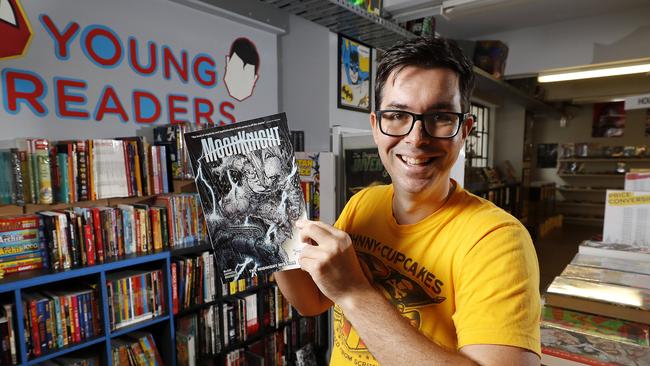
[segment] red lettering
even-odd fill
[[[174,56],[171,51],[168,47],[163,47],[162,54],[163,62],[164,66],[163,70],[163,74],[166,79],[171,79],[171,66],[173,66],[179,78],[184,82],[188,82],[188,56],[186,51],[181,51],[181,61],[182,65],[180,65],[178,61]]]
[[[188,100],[187,96],[177,95],[168,95],[168,99],[169,122],[173,125],[176,124],[181,124],[187,122],[186,120],[181,120],[176,118],[176,113],[187,113],[187,108],[183,107],[176,106],[176,102],[187,102]]]
[[[77,33],[79,31],[80,27],[78,23],[74,22],[69,23],[65,29],[63,34],[61,33],[48,15],[42,15],[41,20],[46,29],[55,42],[55,52],[58,58],[68,59],[69,56],[68,51],[69,49],[68,44]]]
[[[193,65],[193,74],[197,82],[201,85],[207,87],[211,87],[215,85],[217,80],[216,77],[215,67],[216,67],[214,60],[209,57],[204,55],[200,55],[195,58]],[[208,64],[211,67],[203,72],[207,75],[207,80],[203,78],[199,70],[202,63]]]
[[[219,125],[231,124],[236,122],[236,120],[234,116],[228,111],[226,111],[226,107],[228,107],[231,111],[234,110],[235,106],[230,102],[225,101],[221,103],[219,108],[221,115],[229,120],[231,122],[226,122],[220,121]]]
[[[39,114],[45,114],[47,110],[43,103],[39,100],[44,96],[45,88],[41,79],[32,74],[15,71],[4,71],[4,77],[6,85],[5,89],[7,105],[7,109],[12,112],[18,112],[18,101],[21,100],[29,104],[34,111]],[[34,86],[33,91],[18,91],[16,88],[16,84],[21,81],[30,83]]]
[[[99,121],[103,120],[105,114],[115,114],[119,115],[122,122],[128,122],[128,117],[124,108],[115,91],[111,86],[107,86],[104,90],[100,98],[96,111],[95,119]],[[109,106],[109,101],[113,101],[113,106]]]
[[[89,112],[81,110],[70,110],[67,103],[85,103],[85,99],[83,96],[71,94],[66,94],[67,87],[85,89],[87,85],[85,82],[65,79],[57,79],[55,82],[56,96],[55,94],[58,112],[61,117],[89,118]]]
[[[215,124],[211,117],[214,111],[214,106],[210,100],[201,98],[195,98],[194,101],[195,123],[198,125],[201,124],[201,117],[205,118],[207,124],[211,125]],[[207,106],[207,111],[203,112],[201,110],[201,105]]]
[[[157,65],[157,47],[155,43],[151,42],[150,41],[148,49],[149,51],[149,64],[146,68],[138,63],[137,48],[137,42],[135,38],[129,38],[129,57],[131,66],[138,72],[145,75],[153,74],[156,69]]]
[[[152,123],[158,120],[160,116],[161,112],[161,108],[160,101],[151,93],[143,91],[133,91],[134,111],[134,119],[136,123]],[[146,117],[142,115],[142,98],[147,99],[153,103],[155,107],[155,112],[150,116]]]
[[[99,28],[92,28],[87,34],[84,40],[84,45],[88,54],[94,61],[103,66],[110,67],[115,66],[121,60],[123,51],[119,39],[111,32],[105,29]],[[113,43],[114,49],[114,54],[109,58],[104,58],[98,54],[94,48],[93,41],[96,37],[103,37]]]

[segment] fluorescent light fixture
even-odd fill
[[[650,58],[642,58],[633,60],[614,62],[595,64],[585,66],[565,68],[553,69],[540,72],[538,78],[538,82],[542,83],[575,80],[634,74],[643,73],[650,73]]]

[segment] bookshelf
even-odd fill
[[[89,349],[95,347],[103,355],[102,363],[106,365],[112,365],[110,354],[112,340],[118,337],[140,329],[164,328],[168,327],[172,329],[170,309],[166,311],[164,315],[117,330],[111,330],[109,323],[106,283],[106,275],[117,271],[144,266],[154,266],[164,271],[166,277],[168,272],[169,251],[140,256],[136,256],[102,264],[69,270],[57,273],[48,273],[44,270],[38,271],[23,272],[0,280],[0,294],[5,302],[8,298],[13,305],[22,304],[24,295],[32,291],[39,291],[46,287],[68,286],[70,281],[85,281],[99,286],[100,291],[101,305],[98,315],[102,323],[101,334],[63,348],[36,356],[28,357],[25,335],[25,316],[22,306],[13,306],[16,343],[18,354],[19,365],[36,365],[57,357],[70,354],[80,350]],[[162,352],[166,364],[172,364],[176,353],[168,346],[173,344],[174,340],[159,333],[156,342],[158,349],[170,349],[171,352]],[[170,293],[166,291],[164,295],[168,304],[170,299]],[[164,279],[168,284],[169,278]]]
[[[140,155],[141,166],[149,165],[149,170],[125,163],[133,161],[132,155],[123,155],[127,172],[120,178],[124,185],[129,185],[129,197],[109,197],[87,200],[78,199],[81,189],[77,179],[62,180],[53,184],[55,203],[47,204],[26,198],[27,203],[0,205],[0,218],[17,215],[31,215],[42,217],[39,212],[47,211],[62,215],[65,211],[105,209],[115,213],[128,207],[148,207],[143,217],[130,217],[139,223],[146,218],[144,248],[132,254],[109,255],[91,265],[79,263],[58,270],[40,269],[9,274],[0,281],[0,304],[9,305],[11,326],[14,331],[16,365],[42,364],[61,357],[75,357],[85,354],[98,356],[102,365],[112,366],[122,347],[145,334],[152,338],[163,365],[177,365],[177,332],[184,318],[215,310],[215,323],[221,333],[214,341],[218,351],[202,356],[197,352],[197,364],[209,363],[223,365],[250,352],[258,342],[273,347],[273,352],[261,355],[291,364],[296,361],[294,352],[306,341],[317,345],[317,354],[324,358],[328,348],[328,319],[326,315],[316,318],[303,318],[293,311],[272,282],[264,281],[251,285],[237,286],[236,291],[222,285],[215,272],[211,279],[216,287],[215,297],[174,311],[173,275],[175,262],[213,252],[212,246],[202,239],[201,215],[193,210],[197,202],[190,197],[195,195],[194,180],[187,175],[187,164],[181,159],[172,161],[157,149],[159,155]],[[307,153],[301,155],[308,171],[304,186],[308,191],[309,211],[312,218],[320,218],[330,223],[334,221],[334,159],[331,153]],[[256,300],[259,331],[226,346],[224,337],[226,333],[224,308],[252,295]],[[70,232],[64,243],[71,248],[77,246],[79,251],[87,252],[86,241],[96,238],[88,239],[82,225],[71,220],[68,224],[55,227],[57,232]],[[73,297],[79,302],[74,304],[85,323],[74,324],[76,317],[58,309],[53,317],[49,312],[59,298],[71,301]],[[263,322],[271,306],[265,303],[265,293],[274,293],[276,303],[284,304],[283,312],[286,316],[271,323]],[[70,320],[69,327],[88,334],[61,344],[51,339],[65,332],[47,326],[68,326],[66,320]],[[80,285],[90,294],[83,298],[67,293],[55,297],[48,294],[51,289],[66,291]],[[155,228],[165,228],[169,226],[164,247],[154,250]],[[116,143],[121,146],[132,146],[134,151],[148,146],[145,140],[123,139]],[[91,230],[102,230],[104,236],[122,219],[115,219],[106,228],[103,216],[98,222],[99,229],[91,223]],[[52,253],[53,238],[48,243],[39,232],[40,253]],[[169,217],[169,221],[154,221],[151,215],[155,208]],[[65,202],[58,202],[59,188],[71,192]],[[126,224],[122,229],[114,228],[117,236],[126,243]],[[29,345],[40,334],[44,334],[45,345]],[[158,175],[153,175],[152,157],[158,156]],[[306,323],[310,324],[311,334],[306,338],[300,327]],[[44,308],[32,317],[31,302]],[[156,141],[170,150],[175,145],[167,141]],[[76,228],[81,239],[74,242],[71,233]],[[146,298],[156,295],[152,306]],[[178,226],[182,238],[178,242],[176,235]],[[136,182],[135,173],[142,182],[142,188]],[[173,136],[180,136],[184,131],[180,128]],[[182,224],[177,225],[173,220],[182,220]],[[169,203],[176,198],[180,204]],[[133,301],[138,295],[142,302]],[[25,300],[30,308],[22,307]],[[67,155],[70,160],[79,156]],[[154,310],[145,308],[156,305]],[[40,224],[40,230],[48,230]]]

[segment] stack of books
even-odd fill
[[[553,280],[546,293],[541,325],[542,363],[549,366],[564,365],[650,365],[650,242],[646,239],[647,225],[647,213],[650,197],[647,192],[607,191],[604,234],[605,242],[587,240],[581,243],[578,253],[560,275]]]
[[[109,319],[110,327],[114,330],[160,316],[165,314],[165,295],[164,278],[162,270],[156,270],[152,271],[129,271],[113,273],[107,276],[107,290],[109,313]]]
[[[42,226],[38,215],[19,215],[21,216],[4,217],[0,218],[0,272],[7,274],[42,268],[47,268],[49,265],[48,254],[42,233]]]
[[[112,361],[113,365],[128,366],[160,366],[164,365],[153,337],[151,333],[141,332],[131,332],[128,337],[113,339],[112,354]]]
[[[215,276],[217,275],[214,254],[204,251],[201,255],[193,257],[181,258],[174,260],[171,265],[172,299],[173,312],[176,314],[180,311],[205,303],[209,303],[216,300],[218,295],[216,283],[217,279]]]
[[[85,341],[101,334],[102,330],[99,307],[101,303],[98,287],[94,285],[81,286],[76,289],[56,290],[25,293],[23,297],[23,307],[25,323],[24,327],[27,337],[27,349],[28,357],[37,357],[43,354],[61,349]]]
[[[221,305],[215,304],[202,309],[197,313],[187,315],[178,319],[176,329],[177,365],[197,365],[201,359],[213,358],[222,351],[221,336],[222,329],[220,325]]]
[[[143,136],[111,139],[78,140],[54,142],[41,138],[20,139],[2,144],[13,146],[0,151],[0,204],[13,204],[21,206],[27,204],[73,203],[80,201],[119,197],[145,196],[165,193],[173,191],[171,161],[172,157],[167,145],[150,145]]]

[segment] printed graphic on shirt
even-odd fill
[[[402,316],[408,319],[414,328],[421,329],[423,309],[445,302],[446,298],[440,295],[444,283],[423,266],[413,259],[406,256],[402,253],[370,238],[353,234],[351,236],[361,263],[372,277],[373,283],[396,308]],[[366,345],[338,307],[334,309],[334,329],[336,346],[341,352],[343,357],[350,361],[354,360],[355,364],[374,365],[378,364],[374,358],[368,351]],[[397,266],[397,270],[390,266]]]

